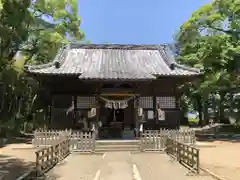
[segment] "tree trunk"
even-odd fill
[[[208,105],[208,98],[205,98],[203,101],[203,125],[205,125],[209,124],[209,120]]]
[[[219,120],[219,105],[218,98],[217,97],[218,93],[216,94],[212,94],[211,99],[213,114],[211,114],[211,119],[215,121],[213,122],[218,122]]]
[[[199,126],[203,126],[203,109],[201,100],[202,100],[200,95],[197,95],[196,98],[197,110],[199,114],[199,120],[198,124]]]
[[[233,114],[234,104],[235,104],[234,101],[234,97],[232,92],[230,92],[230,96],[229,101],[230,99],[229,108],[229,112],[228,116],[231,116]]]
[[[225,117],[224,108],[225,110],[224,105],[223,103],[225,98],[226,93],[222,91],[220,93],[219,111],[219,119],[220,123],[229,124],[229,122],[228,118],[225,118]]]

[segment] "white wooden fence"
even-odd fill
[[[95,149],[95,133],[89,132],[82,132],[76,131],[67,130],[63,131],[35,131],[34,135],[33,144],[33,145],[38,146],[44,146],[53,145],[63,140],[63,138],[69,138],[70,140],[70,151],[75,152],[73,151],[82,152],[93,152]],[[168,130],[163,129],[159,130],[145,130],[141,136],[140,141],[140,149],[143,151],[163,151],[166,147],[166,142],[167,138],[169,138],[185,144],[194,145],[196,141],[195,132],[196,131],[190,130]]]
[[[67,137],[70,133],[70,132],[66,130],[67,131],[50,131],[38,130],[40,131],[35,131],[34,133],[34,137],[32,141],[32,144],[36,146],[44,146],[53,145],[62,140],[64,138],[62,137]]]
[[[70,138],[70,149],[71,151],[86,152],[94,152],[95,148],[95,134],[91,132],[73,132],[75,133],[71,133]]]
[[[65,138],[69,138],[70,140],[70,151],[87,152],[93,152],[95,148],[95,134],[91,132],[83,132],[67,130],[63,131],[56,131],[52,130],[46,131],[42,130],[44,131],[39,130],[41,131],[35,131],[34,133],[34,137],[32,143],[35,146],[39,147],[44,146],[48,146],[53,145],[59,142]]]
[[[166,147],[166,142],[167,138],[169,138],[177,141],[186,144],[194,145],[196,141],[195,132],[191,130],[170,130],[162,129],[160,130],[145,130],[141,136],[140,149],[143,151],[163,151]]]

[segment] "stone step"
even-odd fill
[[[101,145],[138,145],[140,144],[140,140],[97,140],[96,142],[96,146]]]
[[[128,145],[130,144],[120,145],[115,145],[109,144],[111,145],[96,145],[95,148],[137,148],[141,146],[137,144]]]
[[[98,152],[115,151],[139,151],[140,149],[140,141],[138,140],[97,140],[96,142],[95,151]]]
[[[98,147],[95,147],[95,151],[97,152],[101,151],[99,152],[108,151],[140,151],[140,147],[138,146],[102,146]]]
[[[140,151],[139,147],[138,149],[132,148],[128,149],[130,148],[126,149],[114,149],[116,148],[110,149],[111,148],[107,149],[103,148],[105,149],[95,149],[95,153],[111,152],[122,152],[126,151],[135,152],[140,152]]]

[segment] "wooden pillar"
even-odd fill
[[[54,101],[53,103],[53,98],[51,94],[50,98],[51,96],[51,101],[49,107],[49,116],[48,123],[48,127],[51,127],[52,125],[52,110],[54,103],[53,105]]]
[[[137,137],[139,134],[139,128],[140,126],[138,112],[139,105],[140,101],[139,103],[140,96],[138,94],[134,99],[134,113],[135,125]]]
[[[96,105],[96,122],[100,121],[101,120],[100,117],[100,104],[99,100],[100,102],[99,96],[100,96],[101,82],[100,84],[96,86],[95,92],[94,97],[95,95]]]
[[[152,93],[153,101],[153,105],[154,119],[157,124],[157,116],[156,118],[157,114],[156,110],[157,108],[156,95],[155,88],[155,84],[153,81],[151,85],[152,89]]]
[[[173,81],[175,82],[173,85],[173,89],[174,87],[173,91],[175,99],[175,109],[179,111],[179,116],[181,117],[179,117],[176,125],[177,127],[176,126],[177,130],[179,128],[181,124],[181,119],[183,122],[185,117],[184,114],[185,113],[180,110],[180,101],[179,103],[181,96],[181,92],[178,88],[179,84],[177,81]]]
[[[44,112],[45,110],[44,119],[44,127],[47,128],[49,127],[49,125],[51,117],[50,113],[51,113],[50,109],[51,105],[51,95],[49,90],[47,90],[48,88],[46,87],[44,88],[42,88],[42,95],[44,98]]]
[[[99,96],[98,94],[95,95],[96,101],[96,121],[98,122],[100,119],[100,109]]]
[[[73,98],[74,104],[74,110],[73,115],[72,126],[74,126],[76,124],[77,120],[77,94],[74,94],[72,98]]]
[[[174,88],[173,91],[175,99],[175,105],[176,109],[179,109],[180,107],[179,102],[181,95],[180,89],[179,91],[178,86],[180,85],[176,82],[173,87]]]
[[[100,89],[101,83],[100,85],[96,87],[94,96],[95,96],[96,105],[95,103],[96,110],[96,123],[98,124],[99,121],[102,121],[100,118],[100,101],[99,103],[100,99],[99,97],[100,93]],[[96,137],[95,138],[99,139],[101,135],[100,133],[100,129],[98,129],[96,134],[95,135]],[[98,126],[97,126],[98,128],[100,127]],[[102,123],[103,126],[103,121]]]

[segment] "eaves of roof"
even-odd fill
[[[177,64],[174,57],[165,45],[134,45],[124,44],[126,45],[118,44],[90,44],[70,43],[70,44],[60,49],[53,61],[47,64],[31,66],[26,66],[25,69],[28,73],[50,75],[64,75],[68,76],[70,75],[77,76],[81,79],[128,79],[139,79],[137,80],[146,79],[155,79],[160,76],[197,76],[201,73],[199,69],[191,68]]]

